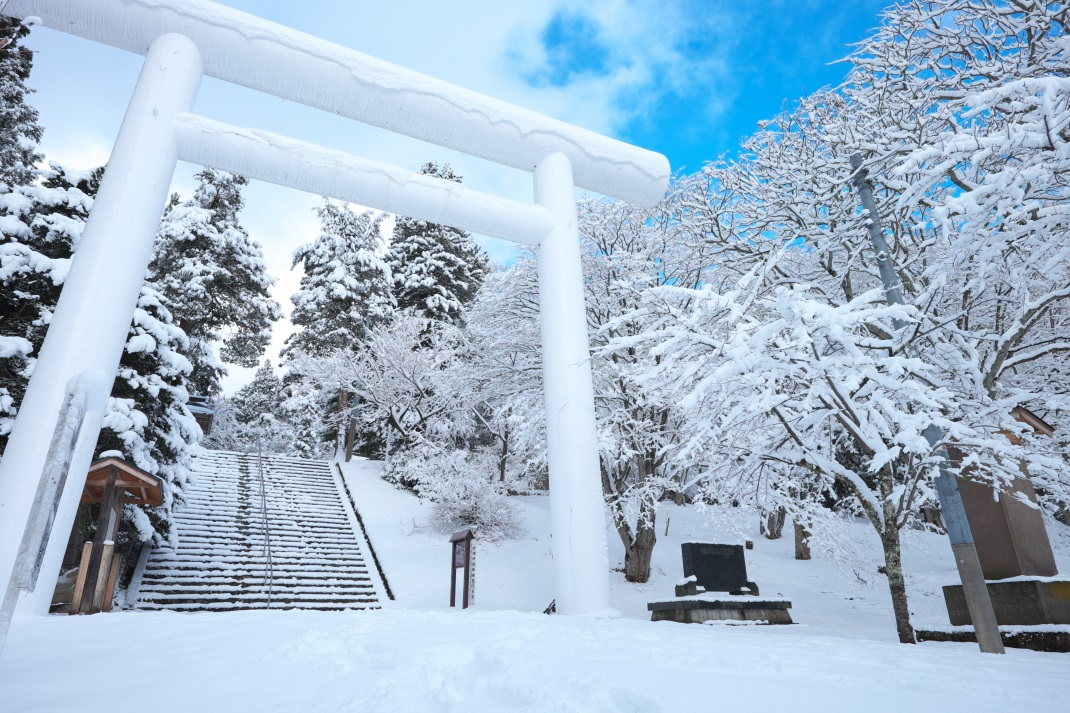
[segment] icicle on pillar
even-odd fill
[[[538,164],[534,171],[535,202],[547,208],[554,217],[554,228],[537,248],[551,513],[552,550],[556,582],[556,609],[561,614],[597,614],[610,611],[607,549],[594,406],[594,400],[572,166],[565,154],[553,153]]]
[[[176,163],[174,121],[177,114],[191,110],[202,76],[200,52],[190,40],[175,33],[156,38],[149,50],[29,384],[0,466],[0,582],[8,583],[64,396],[65,386],[74,375],[97,369],[108,375],[109,388],[117,370]],[[41,614],[47,612],[101,423],[100,412],[87,416],[83,438],[75,451],[36,590],[21,607]]]

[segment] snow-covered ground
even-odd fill
[[[815,560],[795,562],[790,537],[775,542],[757,538],[756,523],[735,523],[732,511],[705,514],[667,504],[660,511],[653,577],[647,585],[630,585],[615,573],[613,598],[622,618],[594,620],[540,614],[552,598],[546,497],[520,497],[528,532],[524,537],[497,545],[483,543],[478,547],[476,607],[466,611],[448,609],[449,548],[445,534],[426,525],[427,511],[417,499],[379,480],[377,464],[357,460],[345,466],[349,484],[397,601],[376,612],[119,613],[107,616],[17,619],[0,665],[0,711],[669,711],[722,709],[824,711],[974,711],[1063,710],[1070,681],[1069,656],[1010,649],[1005,657],[978,654],[974,644],[897,644],[884,579],[869,567],[856,568],[815,548]],[[646,602],[672,596],[672,584],[682,576],[678,543],[690,540],[731,542],[751,538],[756,548],[747,552],[748,573],[766,595],[792,600],[795,626],[704,626],[649,622]],[[939,587],[955,579],[946,541],[931,535],[911,535],[906,542],[906,559],[915,626],[947,625]],[[875,537],[861,524],[846,531],[838,547],[876,551]],[[1061,571],[1070,571],[1070,528],[1051,527]],[[619,540],[610,531],[611,557],[621,559]]]

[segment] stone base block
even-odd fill
[[[648,603],[648,611],[652,612],[651,621],[672,621],[680,623],[704,623],[708,621],[744,621],[765,622],[769,624],[793,624],[790,615],[787,610],[792,607],[790,601],[752,600],[747,599],[729,600],[696,598],[697,599],[676,600]]]
[[[1047,624],[1070,624],[1070,580],[1055,580],[1048,578],[1031,579],[1017,578],[1013,580],[991,582],[987,584],[998,625],[1025,626]],[[956,626],[972,625],[961,584],[942,587],[951,625]]]
[[[1057,631],[1018,629],[1005,630],[1001,628],[1000,633],[1005,647],[1027,649],[1044,652],[1070,652],[1070,630],[1064,631]],[[976,643],[976,634],[972,629],[964,630],[919,630],[915,631],[919,642],[929,641],[946,642],[967,642]]]

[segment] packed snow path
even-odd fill
[[[350,504],[331,465],[326,462],[268,456],[263,457],[264,498],[261,502],[260,472],[256,455],[208,450],[194,461],[192,482],[184,505],[176,509],[174,523],[178,538],[177,548],[158,548],[150,555],[133,608],[208,611],[247,609],[359,609],[380,608],[384,588]],[[270,558],[264,544],[265,528],[270,546]]]

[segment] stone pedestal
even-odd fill
[[[749,598],[732,599],[706,598],[699,597],[694,599],[681,599],[648,603],[648,610],[652,612],[651,621],[672,621],[680,623],[704,623],[708,621],[739,621],[762,622],[770,624],[793,624],[788,611],[791,607],[790,601],[753,599]]]
[[[1000,625],[1070,624],[1070,580],[1032,579],[1019,578],[1012,581],[991,582],[987,584],[997,622]],[[956,626],[972,625],[961,585],[942,587],[951,625]]]

